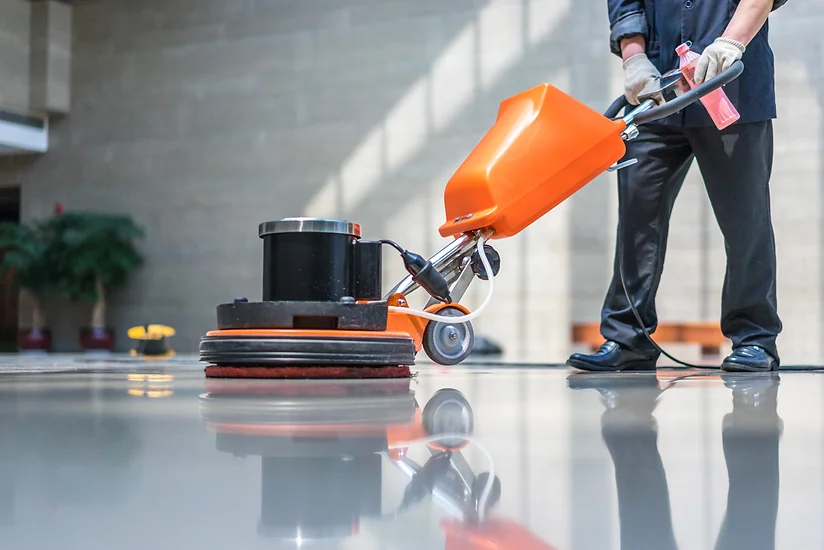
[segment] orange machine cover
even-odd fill
[[[439,230],[441,235],[446,237],[477,229],[492,228],[496,239],[517,234],[602,173],[626,154],[621,132],[626,128],[623,121],[612,121],[549,84],[542,84],[505,100],[501,103],[496,122],[460,167],[447,184],[444,196],[447,221]]]

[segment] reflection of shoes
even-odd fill
[[[657,357],[644,354],[623,348],[615,342],[607,340],[594,354],[586,354],[576,353],[571,355],[566,364],[580,370],[591,371],[654,371],[656,367]]]
[[[727,388],[733,390],[745,390],[754,388],[765,389],[777,385],[780,381],[780,377],[778,373],[774,372],[766,372],[764,373],[745,374],[743,373],[722,373],[720,376]]]
[[[658,380],[655,373],[625,373],[618,375],[613,374],[585,373],[581,373],[573,374],[567,377],[568,387],[573,390],[592,389],[600,390],[605,389],[611,390],[632,389],[648,389],[654,387],[658,388]]]
[[[762,348],[758,346],[742,346],[735,349],[732,354],[727,357],[722,364],[721,369],[730,372],[768,372],[778,370],[778,362],[768,353]]]
[[[573,390],[593,389],[598,391],[605,406],[609,409],[619,406],[630,405],[645,402],[653,403],[662,391],[659,386],[657,377],[653,371],[649,373],[631,373],[611,374],[581,373],[570,375],[567,379],[568,387]]]
[[[732,390],[734,406],[741,405],[752,407],[758,407],[769,402],[774,409],[776,399],[777,389],[781,379],[778,374],[774,372],[746,374],[723,373],[721,377],[726,387]]]

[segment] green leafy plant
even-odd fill
[[[124,285],[132,271],[143,265],[143,258],[136,246],[135,242],[143,236],[143,229],[127,216],[82,212],[67,212],[56,216],[47,223],[47,231],[53,239],[50,256],[55,262],[58,288],[67,294],[73,301],[85,301],[94,304],[91,325],[92,329],[105,329],[106,299],[109,290]]]
[[[52,244],[44,223],[21,224],[4,222],[0,224],[0,276],[12,270],[15,284],[19,290],[28,292],[33,301],[32,330],[42,330],[45,326],[45,317],[42,305],[44,292],[55,286],[57,280],[55,268],[50,256]]]

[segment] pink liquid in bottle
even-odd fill
[[[740,115],[726,94],[723,89],[719,88],[703,97],[701,101],[717,128],[721,130],[729,126],[739,119]],[[695,88],[694,75],[696,66],[700,56],[691,50],[687,44],[682,44],[675,49],[680,58],[680,71],[691,87]]]

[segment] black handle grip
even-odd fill
[[[608,118],[612,119],[616,118],[622,109],[630,105],[625,96],[622,95],[618,98],[612,103],[604,114]]]
[[[649,123],[665,118],[681,110],[705,96],[734,80],[744,71],[743,61],[738,60],[726,70],[692,89],[673,100],[653,108],[636,116],[632,124],[639,125]],[[630,105],[622,95],[612,103],[604,115],[610,118],[615,118],[622,108]]]

